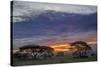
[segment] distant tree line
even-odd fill
[[[33,45],[26,45],[21,47],[20,46],[18,53],[17,51],[14,55],[15,58],[26,59],[46,59],[53,56],[53,52],[52,54],[53,48],[47,47],[49,46],[45,46]]]
[[[65,54],[62,52],[58,52],[57,54],[53,53],[54,51],[54,49],[48,46],[42,46],[36,45],[32,44],[34,45],[26,45],[19,48],[19,49],[20,50],[13,54],[14,59],[15,58],[22,59],[44,59],[51,58],[55,55],[59,57],[63,56]],[[69,44],[73,47],[73,45],[76,49],[76,50],[72,52],[73,59],[74,58],[86,58],[90,56],[93,56],[92,52],[91,54],[92,50],[92,49],[86,42],[82,41],[77,41]],[[72,48],[71,50],[73,50]]]

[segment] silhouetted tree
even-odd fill
[[[90,46],[89,45],[88,46],[86,42],[82,41],[77,41],[73,43],[71,43],[71,46],[75,46],[77,49],[78,50],[73,53],[74,57],[88,57],[87,52],[88,50],[92,50]]]
[[[53,55],[53,51],[54,49],[50,47],[46,46],[32,45],[25,45],[19,48],[19,52],[16,52],[14,55],[15,57],[20,58],[27,58],[40,59],[45,59],[49,57],[52,57]]]

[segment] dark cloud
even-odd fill
[[[32,20],[30,20],[18,23],[12,23],[14,24],[13,26],[14,36],[15,38],[20,37],[20,38],[23,37],[21,38],[25,37],[38,36],[51,35],[49,36],[54,35],[59,35],[63,33],[65,33],[67,35],[72,35],[80,33],[82,33],[90,31],[96,31],[97,29],[97,15],[96,13],[87,15],[74,14],[70,14],[59,12],[54,13],[50,12],[49,11],[49,15],[46,13],[40,14],[37,18],[33,19],[31,19],[35,17],[28,18],[30,19]],[[51,19],[52,17],[52,21]],[[63,15],[65,16],[62,16]]]

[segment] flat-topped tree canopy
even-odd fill
[[[25,45],[19,48],[21,50],[29,49],[33,49],[36,50],[34,49],[46,50],[53,51],[54,49],[50,47],[46,46],[33,45]]]
[[[36,48],[40,48],[40,46],[38,45],[25,45],[19,48],[20,49],[24,49],[22,50],[27,49],[31,49]]]
[[[91,51],[91,48],[86,42],[82,41],[77,41],[72,43],[71,42],[71,46],[76,46],[80,48],[81,46],[87,48],[85,49],[90,49]]]

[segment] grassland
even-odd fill
[[[13,59],[12,63],[13,61],[13,66],[17,66],[30,65],[38,65],[47,64],[51,64],[64,63],[68,63],[79,62],[83,62],[96,61],[97,60],[97,56],[93,56],[86,58],[72,58],[72,56],[70,55],[66,55],[62,57],[49,58],[45,60],[39,60],[29,59],[31,60],[27,59],[22,60],[13,58]]]

